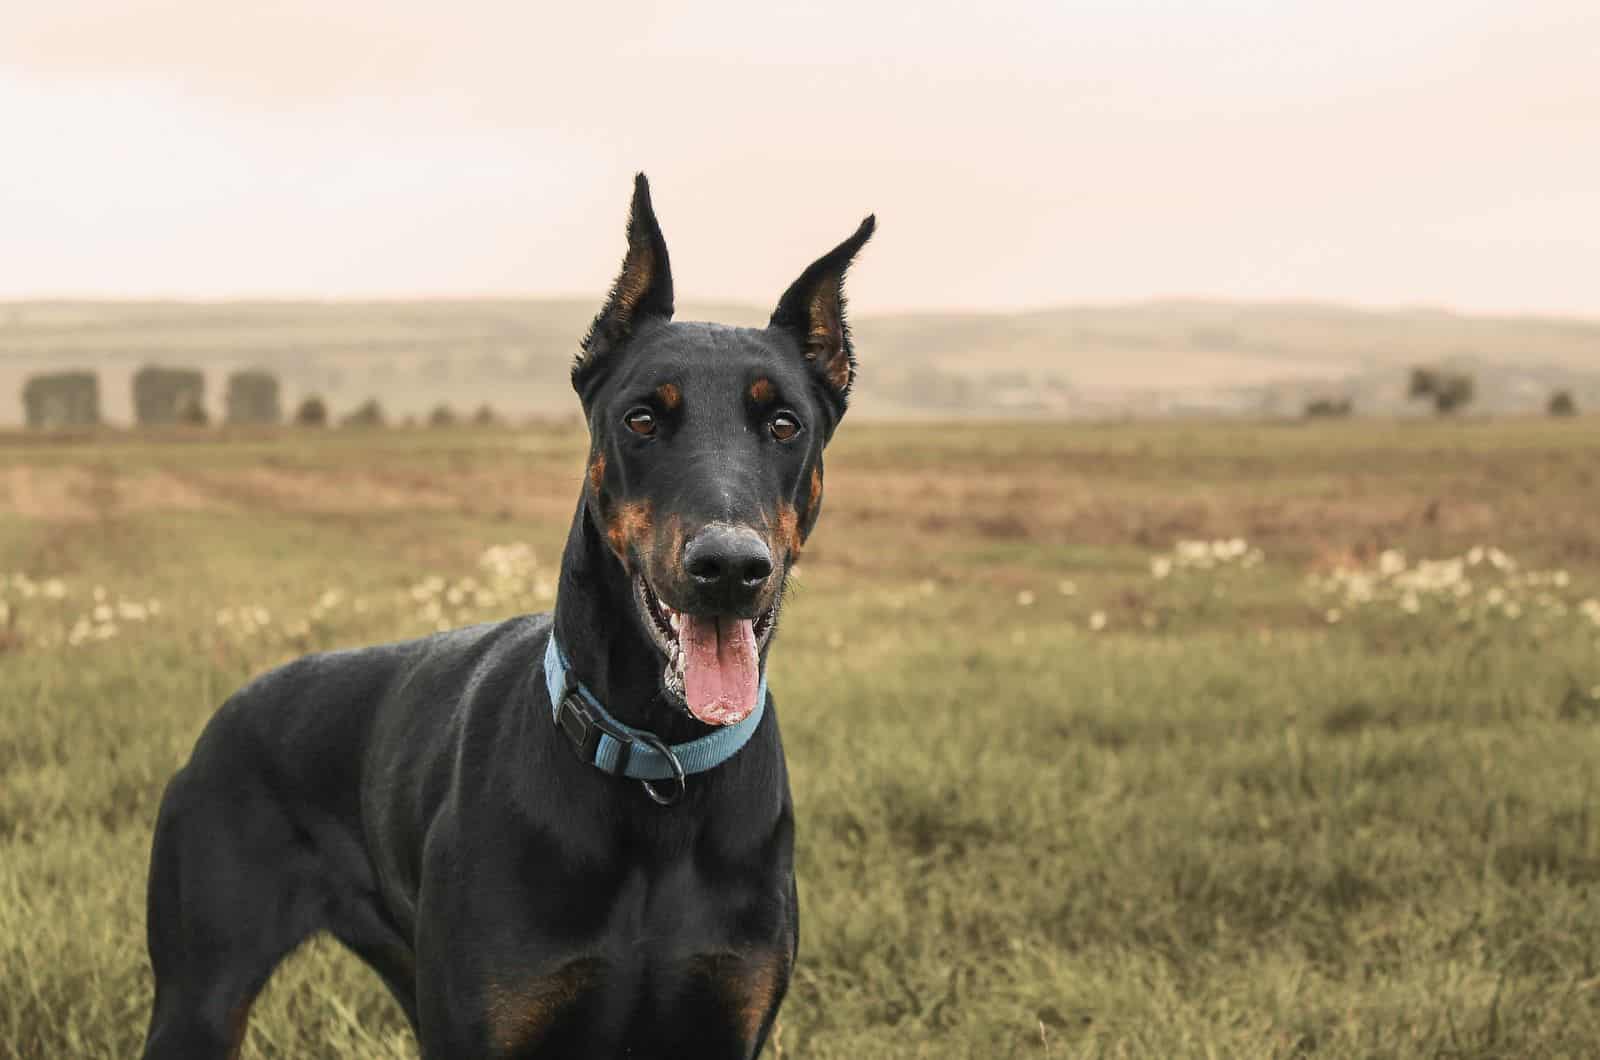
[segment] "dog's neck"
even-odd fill
[[[577,679],[589,689],[613,716],[629,725],[649,730],[671,743],[700,736],[710,730],[667,699],[660,685],[664,658],[640,627],[631,577],[603,539],[584,500],[580,499],[563,555],[553,629]]]

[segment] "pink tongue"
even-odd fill
[[[730,725],[741,721],[755,709],[759,680],[759,663],[752,621],[747,619],[719,618],[685,615],[680,632],[685,642],[685,697],[691,713],[702,722],[714,725]]]

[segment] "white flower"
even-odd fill
[[[61,579],[53,578],[46,581],[43,585],[43,594],[50,599],[62,599],[66,594],[66,589],[64,584]]]
[[[1062,580],[1058,582],[1057,589],[1060,595],[1067,596],[1074,596],[1077,592],[1077,588],[1074,582],[1067,580]]]
[[[1400,603],[1401,609],[1409,614],[1417,614],[1420,609],[1420,601],[1417,595],[1414,591],[1407,591],[1402,597]]]
[[[1157,579],[1163,579],[1169,576],[1173,569],[1174,562],[1172,558],[1167,556],[1159,556],[1151,559],[1151,575]],[[1062,582],[1063,587],[1070,583]]]
[[[1387,549],[1380,554],[1378,566],[1380,574],[1387,577],[1395,575],[1405,570],[1406,566],[1406,561],[1403,553],[1394,549]]]
[[[1325,615],[1325,619],[1328,624],[1336,624],[1342,620],[1342,611],[1337,608],[1331,608],[1326,611]]]
[[[1096,632],[1104,630],[1107,625],[1108,619],[1105,611],[1095,611],[1089,616],[1088,623],[1089,629]]]
[[[1030,590],[1022,590],[1017,593],[1016,601],[1019,606],[1026,607],[1032,607],[1036,601],[1036,597],[1034,592]]]
[[[106,604],[100,604],[93,609],[92,616],[94,621],[98,623],[103,623],[108,622],[112,619],[114,612],[111,606]]]

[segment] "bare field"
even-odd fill
[[[1563,422],[1061,425],[1034,423],[846,424],[829,456],[825,510],[772,658],[799,814],[802,957],[771,1057],[1584,1057],[1600,1042],[1600,837],[1594,764],[1600,757],[1600,419]],[[150,986],[143,950],[143,889],[150,830],[162,786],[215,706],[250,675],[295,655],[547,607],[584,460],[581,436],[550,430],[102,434],[72,439],[0,436],[0,1057],[128,1057],[141,1042]],[[246,1056],[412,1057],[410,1034],[377,980],[330,943],[314,942],[289,961],[256,1006]]]

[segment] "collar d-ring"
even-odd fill
[[[636,739],[647,744],[663,756],[673,769],[673,780],[676,786],[669,794],[664,795],[656,788],[651,780],[643,779],[640,782],[647,794],[658,804],[664,806],[672,806],[681,800],[686,791],[686,776],[684,768],[673,748],[667,744],[654,734],[643,730],[637,730],[634,735]]]

